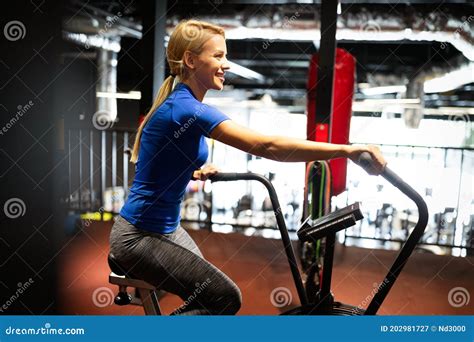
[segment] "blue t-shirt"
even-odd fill
[[[230,118],[218,110],[197,100],[189,87],[183,83],[179,83],[168,97],[156,110],[142,131],[138,160],[136,164],[135,177],[125,204],[119,214],[138,228],[160,233],[170,233],[178,227],[180,218],[180,205],[185,193],[186,187],[192,177],[193,172],[198,169],[206,162],[208,155],[208,147],[205,139],[217,125]]]

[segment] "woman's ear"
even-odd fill
[[[192,70],[196,68],[196,56],[190,51],[188,50],[184,52],[183,58],[183,62],[186,67]]]

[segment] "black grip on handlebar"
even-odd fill
[[[231,181],[242,180],[242,173],[221,173],[221,172],[209,177],[209,180],[211,180],[211,182],[224,181]]]
[[[359,157],[358,162],[361,167],[369,173],[374,173],[376,170],[374,163],[374,161],[370,153],[368,152],[362,152]]]

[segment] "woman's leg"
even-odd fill
[[[119,217],[112,230],[111,237],[111,250],[119,261],[133,276],[146,281],[168,292],[176,294],[182,298],[185,303],[172,314],[186,314],[190,315],[205,314],[234,314],[240,309],[241,301],[240,291],[230,278],[203,258],[199,249],[184,229],[180,227],[173,233],[163,235],[139,230],[124,219]]]

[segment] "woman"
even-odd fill
[[[357,147],[314,142],[278,136],[267,136],[237,124],[216,109],[201,103],[208,89],[222,90],[225,73],[229,68],[223,28],[205,22],[189,20],[179,23],[172,34],[167,47],[167,57],[171,74],[164,82],[154,103],[138,130],[131,159],[136,165],[136,174],[127,200],[112,229],[110,238],[111,252],[121,265],[129,270],[130,274],[180,296],[185,303],[172,314],[235,314],[241,306],[241,294],[239,288],[221,271],[204,259],[199,249],[179,223],[180,204],[183,198],[186,186],[191,179],[205,180],[218,172],[212,164],[201,168],[207,159],[209,151],[204,137],[210,137],[248,153],[278,161],[299,162],[345,157],[356,161],[362,152],[368,151],[376,161],[378,173],[384,169],[385,162],[378,149],[372,146]]]

